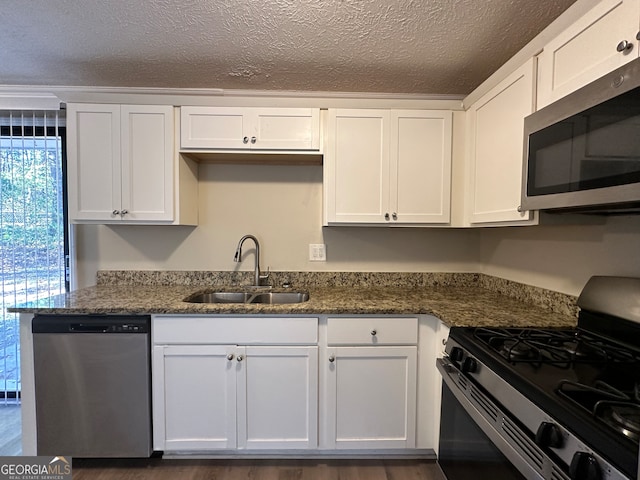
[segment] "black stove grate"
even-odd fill
[[[534,366],[553,365],[559,368],[570,369],[575,363],[584,363],[606,365],[612,363],[633,363],[640,362],[640,356],[634,351],[580,331],[572,330],[507,329],[476,328],[474,332],[474,337],[512,364],[527,363]]]
[[[560,396],[587,411],[591,415],[619,433],[636,442],[640,439],[640,386],[636,383],[627,391],[622,391],[604,381],[595,381],[592,386],[568,380],[562,380],[558,385],[557,391]]]

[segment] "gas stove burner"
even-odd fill
[[[566,353],[570,355],[573,360],[596,360],[606,361],[606,353],[600,349],[599,349],[577,339],[562,341],[559,347],[563,349]]]
[[[626,436],[636,441],[640,438],[640,406],[630,403],[606,403],[600,405],[601,415],[603,420],[611,425]]]
[[[539,350],[526,342],[518,339],[506,339],[503,343],[500,349],[501,354],[511,361],[535,360],[535,359],[539,358]]]
[[[611,407],[611,418],[625,428],[625,434],[634,434],[636,439],[640,433],[640,408],[636,405],[617,405]]]

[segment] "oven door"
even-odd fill
[[[438,461],[441,468],[448,480],[475,480],[485,478],[492,478],[504,480],[519,480],[525,478],[509,461],[475,422],[456,398],[445,382],[442,389],[442,403]]]
[[[567,472],[557,464],[539,447],[535,443],[533,439],[504,408],[490,397],[452,363],[448,357],[437,359],[437,367],[443,378],[443,385],[439,455],[439,462],[448,480],[457,480],[487,478],[541,480],[549,479],[558,480],[569,480]]]

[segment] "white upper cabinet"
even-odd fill
[[[72,222],[127,223],[173,223],[176,219],[174,197],[174,185],[176,165],[174,158],[174,113],[173,106],[92,104],[69,104],[67,112],[68,124],[68,143],[69,215]]]
[[[538,109],[551,103],[637,57],[640,51],[636,36],[639,30],[640,20],[640,0],[602,0],[592,9],[546,45],[539,58]]]
[[[393,225],[447,223],[450,215],[451,145],[452,113],[448,111],[413,110],[329,109],[327,144],[324,163],[325,224],[380,224]]]
[[[281,150],[318,151],[320,147],[320,113],[318,108],[258,108],[182,106],[181,110],[180,149],[249,150]]]
[[[521,212],[520,208],[523,162],[524,132],[524,118],[534,111],[534,92],[535,66],[534,59],[531,59],[473,104],[467,111],[468,129],[468,159],[469,187],[467,193],[467,215],[469,223],[473,225],[493,224],[497,225],[531,223],[535,218],[532,212]]]

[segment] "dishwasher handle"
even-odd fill
[[[69,324],[69,331],[75,333],[106,333],[111,330],[111,326],[103,324],[95,324],[77,323]]]
[[[122,333],[149,334],[150,330],[150,315],[67,315],[45,314],[36,314],[32,320],[32,333],[37,334],[103,334]]]

